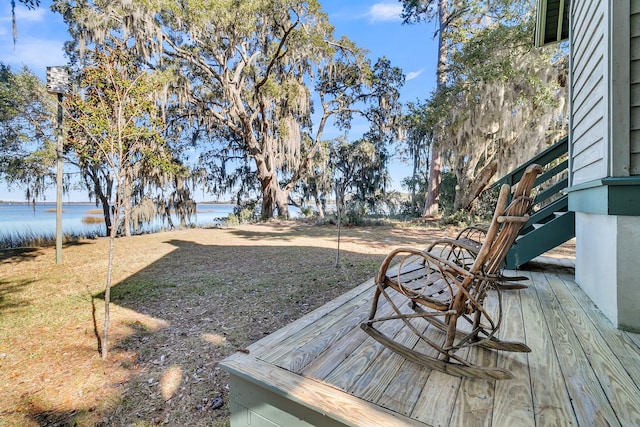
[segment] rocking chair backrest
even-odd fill
[[[528,213],[533,203],[534,198],[529,196],[537,176],[542,172],[542,167],[534,163],[528,167],[520,181],[516,186],[511,203],[506,206],[510,190],[509,185],[505,184],[501,187],[494,215],[482,246],[471,269],[471,273],[493,274],[497,273],[505,258],[507,253],[524,225],[528,220]]]

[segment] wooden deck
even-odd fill
[[[461,379],[420,367],[384,348],[360,329],[359,324],[367,318],[374,282],[369,281],[293,323],[250,346],[249,354],[237,353],[225,360],[221,366],[231,373],[231,394],[232,426],[342,426],[460,426],[464,425],[521,426],[561,425],[586,426],[640,426],[640,335],[618,331],[575,284],[572,260],[539,258],[528,271],[517,271],[531,278],[528,289],[503,293],[505,308],[509,313],[509,322],[503,325],[500,338],[524,341],[534,350],[530,353],[505,353],[473,348],[471,357],[484,364],[496,364],[512,372],[516,379],[503,381]],[[410,345],[412,337],[402,329],[396,331],[386,330]]]

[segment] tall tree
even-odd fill
[[[566,58],[560,55],[557,47],[538,49],[530,47],[533,17],[531,9],[521,8],[521,3],[516,9],[518,20],[498,21],[477,31],[453,55],[450,84],[444,98],[440,102],[447,107],[442,118],[448,125],[446,144],[453,153],[453,169],[457,179],[454,209],[469,209],[493,176],[505,174],[566,134],[567,130],[567,91],[565,85],[568,73]]]
[[[347,201],[347,196],[351,191],[351,201],[364,204],[376,198],[378,192],[385,188],[375,181],[388,179],[385,164],[387,160],[386,154],[379,150],[380,146],[370,140],[361,139],[351,143],[342,138],[338,138],[331,148],[330,160],[328,167],[334,180],[334,189],[336,200],[336,206],[340,213],[344,213]]]
[[[83,96],[76,95],[67,99],[67,117],[70,145],[80,162],[104,169],[104,174],[113,181],[114,200],[108,203],[112,220],[109,238],[108,264],[105,291],[105,317],[102,344],[102,355],[105,360],[108,356],[110,291],[111,287],[115,239],[126,216],[130,216],[131,200],[133,193],[133,180],[140,166],[158,167],[167,170],[173,166],[162,137],[157,104],[152,95],[158,88],[159,83],[156,76],[139,69],[125,46],[106,46],[93,50],[85,58],[88,64],[83,68],[80,85]]]
[[[449,58],[450,43],[446,33],[453,27],[458,17],[468,9],[467,1],[463,0],[407,0],[399,0],[403,5],[403,18],[405,23],[415,23],[423,21],[436,20],[438,24],[436,34],[438,42],[436,80],[436,93],[443,91],[447,84],[447,70]],[[443,157],[441,140],[446,130],[439,124],[433,130],[433,139],[431,145],[431,157],[429,165],[429,171],[426,202],[423,216],[428,217],[437,215],[439,210],[441,175]]]
[[[18,72],[13,72],[9,66],[0,63],[0,153],[0,175],[10,186],[14,184],[24,188],[28,200],[35,202],[38,198],[43,197],[52,175],[51,167],[55,164],[55,145],[53,141],[51,120],[54,107],[53,99],[47,92],[44,83],[31,71],[26,67]]]
[[[411,197],[410,202],[410,213],[413,215],[421,215],[424,211],[424,206],[418,204],[418,196],[417,192],[421,189],[423,183],[426,179],[425,172],[429,170],[429,161],[428,156],[433,136],[433,124],[430,120],[428,106],[421,102],[416,103],[408,103],[402,119],[402,142],[400,153],[403,160],[411,162],[412,168],[412,176],[405,180],[405,186],[409,189]]]
[[[428,102],[428,123],[433,128],[432,159],[429,172],[429,194],[425,214],[430,214],[433,199],[430,195],[437,185],[432,179],[440,168],[432,162],[444,154],[453,158],[451,166],[458,179],[455,208],[468,208],[497,171],[515,166],[513,160],[524,156],[509,155],[515,151],[530,154],[544,144],[544,134],[550,126],[562,128],[563,91],[557,83],[563,80],[562,61],[552,62],[557,53],[532,49],[529,38],[533,31],[533,2],[506,0],[467,0],[447,1],[441,0],[437,9],[430,1],[404,1],[405,16],[414,20],[439,18],[440,48],[444,46],[445,52],[440,51],[439,69],[445,72],[445,79],[439,70],[437,87]]]
[[[262,198],[262,216],[269,219],[277,209],[278,215],[287,216],[289,194],[309,168],[330,117],[334,116],[339,126],[348,127],[352,116],[360,112],[365,103],[377,104],[381,98],[378,89],[383,86],[362,51],[347,39],[334,40],[331,27],[317,0],[264,0],[252,1],[228,0],[212,2],[163,0],[156,3],[101,0],[88,4],[63,0],[56,0],[56,8],[64,15],[78,41],[78,49],[87,43],[102,43],[109,37],[122,37],[138,55],[154,62],[154,66],[173,68],[179,80],[173,84],[175,95],[185,108],[184,115],[190,115],[203,131],[199,136],[204,137],[213,145],[217,161],[211,169],[227,178],[230,159],[237,159],[241,171],[251,170],[255,175]],[[312,122],[314,88],[323,109],[317,123]],[[256,181],[243,179],[243,185]],[[242,159],[251,159],[250,165]]]

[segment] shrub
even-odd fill
[[[225,224],[229,226],[239,225],[247,223],[254,222],[258,221],[259,217],[259,212],[258,205],[257,201],[253,200],[251,201],[247,201],[240,205],[235,206],[233,214],[229,214],[226,220],[225,219]]]
[[[453,212],[443,216],[441,221],[446,225],[462,226],[474,224],[476,222],[474,217],[471,213],[464,210],[460,210]]]
[[[303,206],[301,207],[300,208],[301,214],[305,217],[311,217],[314,215],[314,211],[312,207],[308,206]]]
[[[56,245],[56,238],[55,233],[49,234],[37,234],[30,230],[25,232],[16,232],[0,235],[0,250],[5,249],[11,249],[25,247],[48,247]],[[68,243],[77,242],[83,239],[95,239],[99,234],[93,232],[88,234],[78,233],[63,233],[63,243]]]
[[[82,218],[82,222],[86,224],[96,224],[105,222],[103,217],[95,216],[83,216]]]

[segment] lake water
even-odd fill
[[[21,203],[1,203],[0,208],[0,237],[20,235],[55,236],[56,228],[56,203],[37,203],[34,208],[31,204]],[[90,235],[94,234],[104,236],[105,232],[104,222],[89,224],[83,222],[83,217],[102,217],[101,213],[97,213],[95,204],[87,203],[63,204],[62,225],[63,233]],[[195,225],[204,227],[219,224],[221,218],[225,218],[233,212],[233,204],[198,204],[196,216],[191,218]],[[157,219],[150,227],[151,230],[160,229],[168,226]],[[174,224],[179,224],[178,220],[174,217]]]

